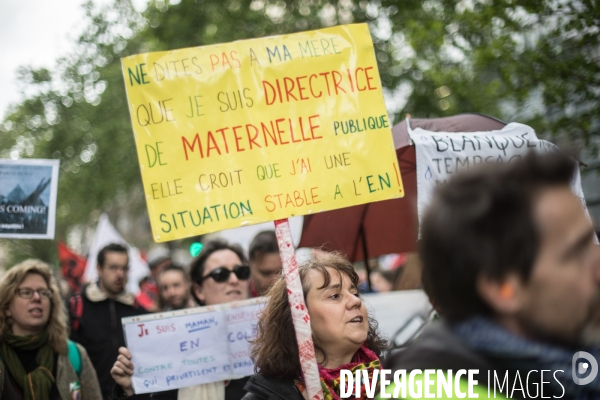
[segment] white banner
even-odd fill
[[[213,382],[234,379],[254,374],[254,366],[250,358],[249,344],[248,340],[254,337],[259,314],[267,298],[260,298],[225,304],[124,318],[122,320],[127,346],[131,353],[134,366],[133,384],[135,393],[157,392]]]
[[[97,256],[100,250],[107,245],[113,243],[120,244],[127,247],[129,259],[129,268],[127,290],[136,295],[140,292],[139,282],[143,278],[149,275],[150,271],[148,266],[141,256],[139,249],[129,245],[111,223],[107,215],[102,213],[99,220],[91,247],[89,251],[84,277],[86,281],[91,282],[98,280],[97,267]]]
[[[416,149],[418,213],[420,223],[435,188],[446,183],[453,174],[480,164],[496,163],[500,164],[519,159],[531,150],[542,152],[556,151],[558,148],[552,143],[538,139],[532,127],[517,123],[510,123],[501,130],[496,131],[457,133],[428,131],[420,128],[408,131]],[[585,208],[585,201],[582,189],[579,168],[571,183],[572,190],[581,200]]]

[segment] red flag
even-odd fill
[[[74,292],[78,291],[83,279],[87,260],[66,246],[63,242],[58,242],[58,253],[62,275],[67,281],[71,290]]]

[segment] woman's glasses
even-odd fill
[[[246,265],[237,265],[231,270],[226,267],[222,266],[215,269],[201,279],[202,281],[210,277],[216,282],[221,283],[226,282],[229,278],[231,273],[233,272],[239,280],[247,280],[250,275],[250,267]]]
[[[16,290],[17,295],[20,297],[24,299],[31,299],[33,296],[34,292],[37,292],[40,298],[45,300],[49,300],[52,299],[53,294],[52,290],[48,289],[41,289],[35,290],[28,288],[21,288]]]

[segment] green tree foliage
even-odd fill
[[[598,154],[600,125],[597,114],[600,90],[600,6],[596,0],[569,1],[557,0],[516,1],[512,0],[406,0],[400,1],[368,0],[182,0],[178,3],[152,0],[143,14],[137,13],[128,0],[117,0],[110,6],[98,9],[92,2],[85,4],[89,24],[78,40],[76,52],[60,61],[56,71],[21,68],[19,77],[29,97],[15,106],[0,126],[0,157],[57,158],[61,160],[56,237],[65,239],[70,228],[77,224],[94,224],[101,211],[109,211],[113,218],[125,215],[137,222],[139,235],[132,239],[140,244],[149,239],[149,228],[121,71],[120,57],[138,53],[204,45],[313,29],[345,23],[366,22],[370,25],[390,112],[397,122],[408,112],[415,117],[436,117],[468,112],[478,112],[529,124],[542,136],[552,139],[563,137],[589,149],[594,156]],[[51,242],[21,241],[12,245],[16,252],[50,259],[55,247]]]

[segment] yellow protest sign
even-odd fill
[[[154,239],[160,242],[273,220],[404,196],[370,33],[366,24],[356,24],[300,33],[193,48],[143,54],[123,58],[122,65],[141,172]]]

